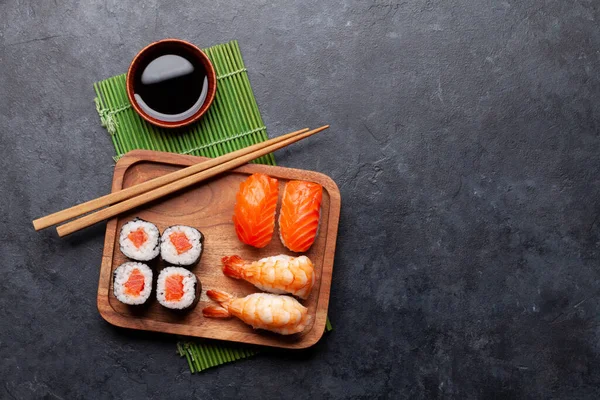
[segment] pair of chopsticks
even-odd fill
[[[70,234],[127,211],[213,177],[224,172],[238,167],[260,157],[327,129],[330,125],[325,125],[313,130],[307,128],[286,134],[224,155],[219,157],[196,164],[131,187],[124,189],[34,220],[33,225],[36,231],[79,217],[87,213],[91,213],[57,227],[58,236],[63,237]]]

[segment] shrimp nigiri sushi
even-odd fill
[[[297,300],[289,296],[261,293],[254,293],[242,298],[237,298],[225,292],[214,290],[207,290],[207,297],[219,303],[219,306],[209,305],[203,309],[203,316],[210,318],[227,318],[234,316],[256,329],[263,329],[284,335],[289,335],[302,332],[310,322],[311,318],[306,307],[302,306]]]
[[[283,244],[290,250],[296,252],[306,252],[312,245],[317,235],[319,224],[322,195],[322,186],[316,183],[301,181],[289,181],[285,186],[279,219],[280,237]]]
[[[265,247],[271,240],[273,234],[275,221],[275,216],[278,198],[278,180],[261,173],[255,173],[250,176],[242,183],[236,196],[236,203],[234,209],[233,221],[237,235],[240,241],[246,244],[259,248]]]
[[[240,257],[235,255],[228,257],[222,257],[223,269],[223,273],[228,276],[237,279],[242,279],[247,281],[264,291],[280,294],[283,293],[289,293],[304,299],[308,298],[315,281],[315,276],[313,264],[307,256],[293,257],[285,255],[281,255],[264,258],[254,262],[249,262],[245,261]]]

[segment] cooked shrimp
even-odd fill
[[[233,278],[246,280],[260,289],[268,292],[280,294],[285,293],[289,293],[299,297],[305,299],[309,296],[315,281],[315,275],[313,265],[310,259],[306,256],[292,257],[285,255],[281,255],[264,258],[254,262],[249,262],[245,261],[240,257],[235,255],[228,257],[223,257],[222,260],[224,274]]]
[[[208,290],[207,294],[209,298],[219,303],[221,306],[210,305],[203,309],[203,316],[210,318],[227,318],[234,316],[256,329],[263,329],[284,335],[289,335],[302,332],[311,321],[311,317],[307,312],[307,308],[303,306],[293,297],[263,293],[255,293],[242,298],[237,298],[225,292],[214,290]]]

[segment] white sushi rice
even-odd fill
[[[120,248],[123,254],[127,257],[137,261],[150,261],[157,257],[160,251],[159,241],[160,237],[160,233],[157,227],[152,223],[139,219],[134,219],[134,220],[126,223],[121,230],[119,240]],[[128,237],[130,233],[142,227],[147,236],[146,240],[138,249]]]
[[[187,269],[179,267],[166,267],[160,273],[157,282],[157,293],[156,295],[159,303],[165,307],[172,309],[184,309],[192,305],[196,298],[196,291],[197,279],[195,275]],[[181,275],[184,277],[182,282],[183,284],[183,291],[184,293],[180,300],[176,301],[170,301],[166,300],[165,291],[165,285],[167,277],[174,274]]]
[[[153,274],[151,269],[145,264],[137,262],[126,262],[115,269],[114,273],[113,290],[115,297],[124,304],[133,305],[137,305],[144,304],[150,296],[152,289],[152,282]],[[138,296],[133,296],[126,293],[126,289],[124,285],[128,280],[134,269],[138,269],[144,277],[144,287]]]
[[[197,262],[202,252],[202,234],[196,229],[188,226],[178,225],[167,228],[163,233],[161,240],[160,252],[163,260],[171,264],[183,266],[188,266]],[[191,243],[192,248],[180,254],[179,255],[176,248],[170,240],[170,235],[176,232],[183,232]]]

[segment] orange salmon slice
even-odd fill
[[[148,236],[145,231],[142,227],[141,227],[136,230],[129,233],[128,237],[130,241],[134,244],[135,247],[139,249],[146,241],[148,238]]]
[[[125,289],[125,293],[132,296],[139,296],[141,292],[145,286],[145,280],[144,276],[139,269],[135,268],[131,273],[127,281],[124,285]]]
[[[165,299],[168,301],[179,301],[182,297],[184,293],[183,288],[183,276],[174,274],[167,277],[165,281]]]
[[[278,180],[267,175],[259,173],[255,173],[250,176],[240,184],[238,193],[236,195],[236,203],[234,207],[234,211],[233,220],[236,233],[240,241],[244,243],[258,248],[262,248],[268,245],[272,239],[275,223],[275,216],[278,198]]]
[[[175,232],[170,234],[169,238],[171,242],[175,248],[178,254],[181,254],[191,249],[192,245],[186,235],[182,232]]]

